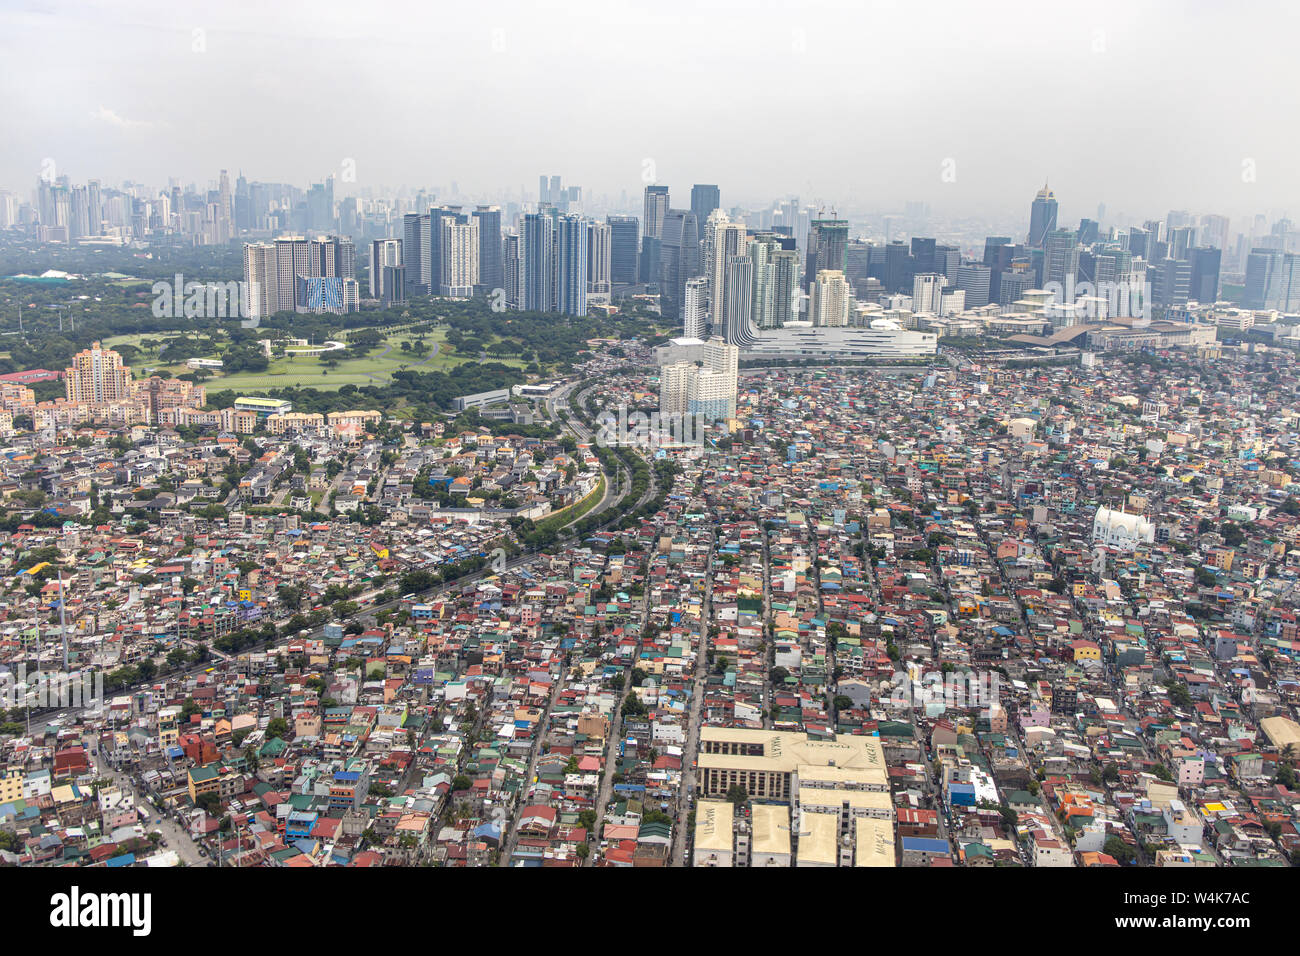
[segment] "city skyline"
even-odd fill
[[[1114,213],[1140,217],[1198,202],[1226,215],[1281,215],[1300,207],[1286,169],[1296,136],[1265,119],[1298,106],[1292,86],[1272,83],[1266,110],[1230,81],[1235,66],[1268,76],[1296,12],[1266,4],[1274,30],[1253,32],[1250,19],[1194,4],[1174,18],[1163,5],[1102,6],[1083,18],[1032,6],[1034,31],[1008,29],[1014,10],[994,19],[952,4],[921,12],[884,2],[860,11],[843,4],[769,4],[762,17],[742,18],[712,6],[674,4],[605,11],[601,19],[512,5],[489,11],[440,11],[436,26],[411,6],[362,11],[338,4],[314,5],[308,22],[297,8],[257,10],[258,31],[247,30],[253,7],[236,3],[202,17],[143,1],[121,13],[33,4],[0,14],[0,49],[11,66],[3,80],[5,125],[22,148],[0,158],[0,185],[25,196],[48,160],[77,179],[205,182],[219,166],[267,181],[314,182],[335,174],[340,196],[457,181],[464,193],[486,198],[501,187],[531,189],[537,169],[560,170],[598,195],[634,197],[644,183],[720,183],[723,207],[794,193],[815,204],[888,209],[907,198],[943,212],[987,212],[1018,204],[1024,182],[1049,180],[1056,193],[1072,197],[1067,219],[1105,203]],[[708,85],[750,75],[764,95],[683,97],[674,113],[652,105],[680,85],[686,66]],[[1160,94],[1173,87],[1192,112],[1137,109],[1098,114],[1088,103]],[[740,162],[734,149],[778,117],[789,129]],[[434,36],[442,38],[436,63],[409,54]],[[842,96],[809,98],[812,87],[842,90]],[[928,36],[929,58],[905,39]],[[1198,57],[1212,57],[1217,67],[1187,70]],[[448,118],[451,124],[417,122],[421,114]],[[864,51],[873,67],[865,79],[859,68]],[[330,134],[301,137],[303,124]]]

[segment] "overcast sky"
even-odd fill
[[[1273,2],[832,2],[677,0],[643,2],[238,0],[216,2],[3,0],[0,29],[0,182],[27,197],[47,157],[74,180],[165,182],[170,175],[204,186],[224,167],[257,180],[305,184],[355,163],[356,189],[459,183],[465,194],[524,186],[533,197],[539,173],[554,173],[597,193],[639,192],[648,177],[670,185],[682,205],[691,182],[718,182],[726,206],[787,195],[860,208],[926,200],[938,211],[1022,210],[1046,177],[1060,200],[1062,222],[1094,214],[1098,202],[1141,218],[1181,207],[1195,212],[1299,214],[1300,98],[1294,63],[1300,4]]]

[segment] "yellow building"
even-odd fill
[[[702,729],[697,763],[701,797],[724,798],[731,786],[742,785],[751,798],[789,803],[800,782],[813,782],[831,789],[889,791],[888,775],[882,747],[877,737],[845,735],[830,740],[814,740],[802,733],[706,726]]]
[[[694,854],[693,865],[697,867],[732,867],[734,863],[734,805],[727,801],[700,800],[695,809]]]

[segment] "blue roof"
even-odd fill
[[[939,839],[918,837],[902,837],[902,847],[905,852],[909,850],[932,853],[950,853],[948,841]]]
[[[132,865],[135,861],[135,857],[133,853],[128,853],[120,856],[111,857],[105,862],[105,866],[113,868]]]

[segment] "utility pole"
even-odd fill
[[[62,641],[62,658],[65,677],[68,669],[69,654],[66,628],[65,605],[65,598],[64,593],[61,567],[58,574],[59,592],[60,616],[60,625]]]

